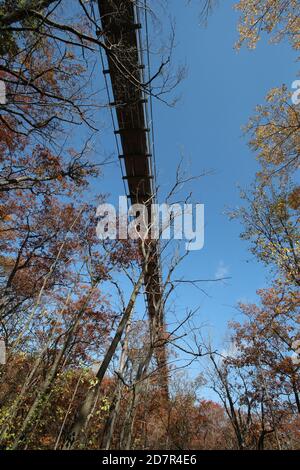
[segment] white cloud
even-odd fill
[[[215,273],[215,278],[217,279],[227,277],[229,273],[229,267],[225,265],[223,261],[221,260],[220,260]]]
[[[239,350],[237,346],[234,342],[231,342],[227,348],[222,350],[221,355],[225,358],[229,357],[230,358],[237,358],[239,353]]]

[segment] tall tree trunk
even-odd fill
[[[116,419],[118,415],[122,396],[123,384],[119,378],[116,388],[115,394],[111,404],[110,409],[109,416],[106,422],[103,434],[101,445],[101,449],[110,450],[111,442],[114,430]],[[119,368],[118,372],[121,377],[123,377],[126,370],[126,366],[128,354],[128,339],[131,325],[129,320],[126,328],[124,340],[122,346],[122,352],[120,358]]]
[[[80,436],[81,432],[85,429],[89,421],[92,408],[102,383],[104,376],[120,342],[124,331],[132,313],[139,292],[143,281],[143,272],[141,272],[138,280],[135,284],[129,301],[121,319],[114,337],[106,353],[99,369],[96,375],[97,379],[98,379],[96,385],[88,391],[86,397],[79,410],[72,426],[66,437],[63,448],[65,450],[72,449],[76,443],[82,436]]]
[[[116,392],[110,408],[109,416],[106,422],[102,439],[101,445],[101,449],[108,450],[111,448],[111,443],[114,431],[116,420],[119,414],[122,395],[123,385],[119,382],[117,386]]]
[[[238,418],[232,397],[228,384],[227,376],[221,371],[216,362],[212,354],[211,353],[210,357],[218,376],[224,388],[229,405],[229,410],[225,407],[226,410],[236,436],[238,447],[240,450],[244,450],[244,442],[243,435]]]
[[[129,406],[128,406],[120,438],[120,446],[121,450],[131,450],[133,428],[137,405],[140,394],[142,390],[143,382],[147,373],[150,362],[153,355],[154,348],[151,342],[147,354],[141,360],[138,368],[133,386],[132,395]]]
[[[299,392],[297,388],[295,376],[293,374],[292,379],[292,386],[294,395],[297,408],[298,413],[300,414],[300,403]]]

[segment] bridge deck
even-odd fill
[[[148,209],[149,224],[151,224],[151,216],[150,205],[155,199],[154,175],[152,170],[151,155],[148,135],[149,131],[146,111],[147,99],[143,89],[139,84],[143,82],[143,66],[140,62],[140,47],[137,32],[141,25],[136,23],[136,17],[134,3],[130,0],[98,0],[99,9],[106,45],[111,48],[113,54],[107,53],[108,70],[103,73],[109,73],[114,97],[114,104],[119,128],[116,132],[119,136],[123,153],[120,157],[124,163],[129,197],[132,203],[142,203],[147,205]],[[157,241],[149,240],[147,246],[149,260],[145,269],[144,281],[147,300],[149,317],[155,327],[164,333],[164,318],[162,304],[162,296],[160,262],[160,258]],[[159,354],[155,353],[159,364],[165,371],[164,387],[167,387],[166,370],[166,347],[159,347]]]

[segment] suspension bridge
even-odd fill
[[[104,38],[107,49],[106,55],[101,49],[101,60],[119,157],[122,178],[127,197],[131,204],[143,204],[147,207],[149,228],[152,224],[151,204],[156,201],[156,170],[152,103],[150,57],[148,25],[148,9],[146,0],[140,3],[130,0],[98,0],[99,17],[101,24],[99,32]],[[144,286],[150,326],[150,337],[154,344],[159,376],[159,382],[163,390],[168,393],[167,355],[164,340],[165,326],[159,241],[149,238],[140,243],[140,249],[144,274]],[[145,35],[141,34],[144,27]]]

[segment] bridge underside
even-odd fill
[[[119,156],[125,169],[125,178],[128,189],[128,196],[132,204],[139,203],[145,204],[148,208],[148,214],[149,226],[152,222],[150,206],[155,201],[154,173],[153,175],[149,137],[150,130],[148,126],[146,109],[147,103],[147,92],[141,84],[143,83],[143,66],[141,59],[139,39],[137,32],[141,25],[136,23],[135,3],[131,0],[98,0],[103,36],[106,45],[110,50],[107,54],[108,69],[102,72],[110,75],[114,101],[111,105],[115,108],[119,128],[115,131],[119,136],[123,154]],[[144,271],[144,281],[151,328],[155,328],[155,336],[161,344],[165,329],[163,309],[159,247],[158,242],[149,238],[141,247]],[[160,380],[164,388],[168,388],[166,361],[166,350],[165,345],[157,347],[155,353],[160,371]]]

